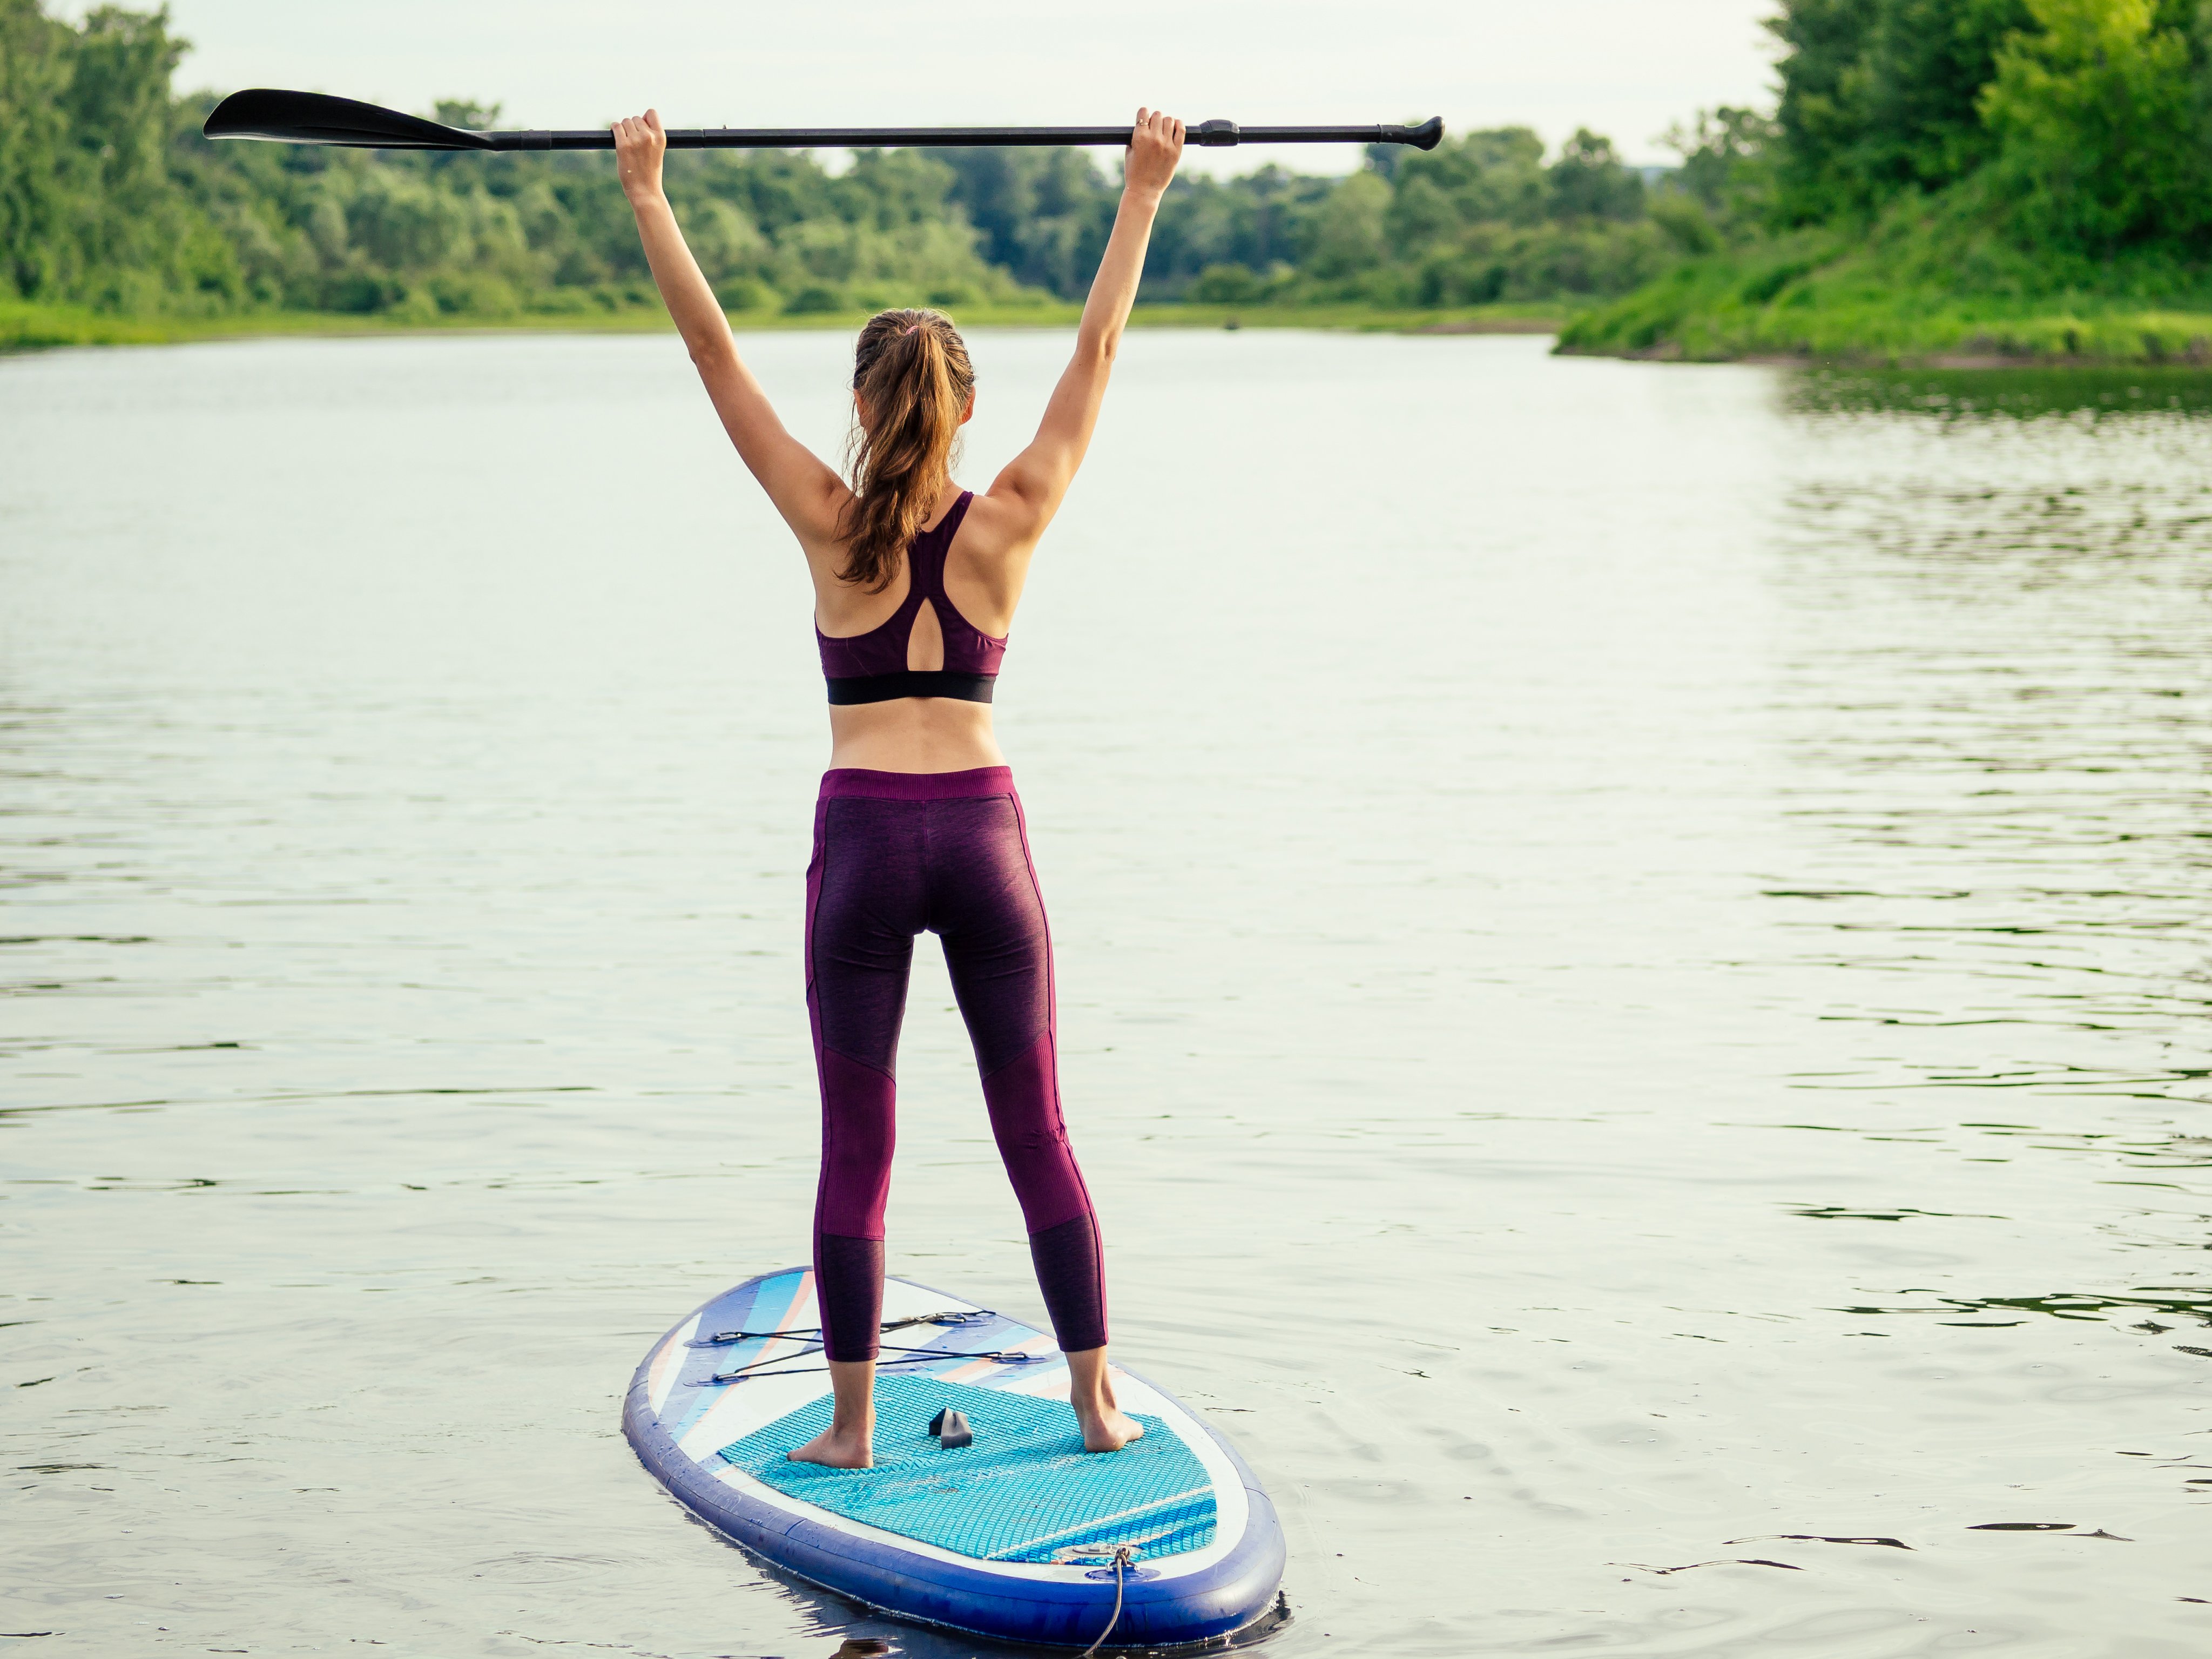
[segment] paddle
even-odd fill
[[[219,103],[204,125],[204,136],[362,148],[486,151],[612,149],[612,136],[605,130],[480,131],[459,129],[352,100],[313,93],[256,88],[234,93]],[[715,128],[670,131],[666,141],[672,149],[804,149],[842,147],[980,147],[1073,145],[1127,146],[1133,133],[1129,126],[1066,127],[766,129]],[[1204,147],[1304,143],[1402,143],[1429,151],[1443,135],[1440,117],[1417,125],[1273,126],[1240,128],[1235,122],[1214,118],[1188,128],[1187,143]]]

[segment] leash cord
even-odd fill
[[[1118,1624],[1123,1601],[1125,1571],[1133,1557],[1132,1547],[1127,1544],[1115,1547],[1113,1558],[1115,1573],[1115,1595],[1113,1613],[1107,1626],[1096,1640],[1079,1656],[1079,1659],[1092,1659]]]

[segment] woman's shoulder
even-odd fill
[[[969,492],[967,508],[950,546],[964,555],[988,560],[1023,551],[1034,543],[1039,528],[1034,509],[1018,497],[981,491]]]

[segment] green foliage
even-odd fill
[[[2206,192],[2212,181],[2197,121],[2197,76],[2190,37],[2171,22],[2163,27],[2154,0],[2025,0],[2039,29],[2012,35],[1997,55],[1995,76],[1981,93],[1978,106],[2002,144],[1998,175],[2018,204],[2014,220],[2021,233],[2075,250],[2103,252],[2132,241],[2197,240],[2209,222]]]
[[[197,131],[213,99],[171,100],[168,82],[187,46],[169,33],[167,13],[96,7],[76,28],[45,15],[38,0],[0,2],[0,296],[122,314],[191,316],[286,309],[417,319],[605,314],[655,304],[629,212],[604,156],[379,153],[204,141]],[[669,159],[668,187],[708,277],[734,307],[757,312],[888,303],[951,295],[980,301],[1018,299],[1022,285],[987,261],[952,198],[956,175],[924,154],[864,152],[838,177],[803,155],[684,152]],[[497,107],[451,100],[438,106],[438,118],[466,127],[495,124]]]
[[[117,309],[146,305],[172,294],[193,305],[221,304],[235,289],[239,273],[230,249],[211,224],[171,187],[166,165],[172,123],[167,82],[185,47],[167,34],[166,11],[141,15],[100,5],[75,30],[45,17],[34,0],[0,0],[0,229],[4,229],[4,275],[15,295],[45,299],[88,299]]]
[[[1087,153],[1074,149],[971,149],[946,152],[944,161],[954,178],[949,199],[978,230],[984,258],[1022,283],[1066,297],[1083,293],[1103,252],[1113,214],[1113,192]]]
[[[203,140],[211,94],[173,100],[169,82],[188,46],[170,32],[167,13],[97,6],[74,26],[46,15],[40,0],[0,0],[0,295],[29,305],[22,328],[78,329],[81,313],[185,319],[299,312],[418,324],[516,318],[607,318],[657,305],[627,205],[603,155],[362,151]],[[1534,302],[1624,293],[1662,267],[1686,228],[1653,218],[1642,180],[1600,136],[1579,131],[1549,163],[1535,134],[1511,128],[1468,134],[1425,154],[1382,146],[1348,179],[1305,177],[1272,165],[1236,179],[1188,173],[1170,190],[1155,226],[1143,293],[1146,302],[1424,309]],[[1111,228],[1119,187],[1085,150],[861,151],[836,176],[804,154],[686,151],[669,157],[666,186],[703,270],[725,306],[755,318],[829,316],[902,302],[985,307],[1085,293]],[[437,119],[464,128],[496,125],[499,106],[453,99],[437,105]]]
[[[1669,243],[1651,218],[1642,178],[1619,161],[1608,139],[1579,131],[1547,167],[1540,139],[1524,127],[1469,132],[1426,153],[1384,145],[1371,146],[1366,168],[1342,180],[1300,176],[1272,165],[1236,179],[1186,174],[1172,185],[1156,224],[1146,272],[1146,298],[1215,305],[1364,303],[1394,309],[1451,307],[1624,293],[1664,264]],[[985,256],[1020,280],[1072,300],[1083,295],[1111,226],[1118,191],[1081,151],[955,151],[946,161],[958,178],[951,198],[982,234]],[[1730,129],[1747,144],[1750,129]]]
[[[1579,131],[1547,168],[1540,140],[1525,128],[1473,131],[1425,154],[1379,147],[1368,168],[1325,190],[1277,193],[1286,204],[1275,223],[1279,264],[1272,294],[1314,302],[1360,300],[1384,307],[1455,307],[1625,293],[1664,263],[1665,240],[1648,217],[1642,179],[1619,161],[1607,140]],[[1261,270],[1263,258],[1247,254],[1243,262]],[[1229,187],[1249,187],[1267,179],[1261,175]]]
[[[1708,356],[1776,352],[1884,359],[1950,355],[2205,362],[2212,337],[2212,3],[2205,0],[1785,0],[1772,28],[1787,46],[1781,100],[1771,129],[1732,111],[1680,135],[1681,202],[1662,199],[1653,215],[1686,261],[1638,293],[1577,319],[1563,337],[1564,349]]]
[[[1194,301],[1205,305],[1248,306],[1265,300],[1266,286],[1262,279],[1245,265],[1231,262],[1211,266],[1200,274],[1191,287],[1188,296]]]
[[[1590,220],[1628,221],[1642,216],[1645,194],[1640,176],[1628,170],[1616,157],[1610,140],[1578,128],[1547,174],[1548,216],[1567,222]]]
[[[2002,234],[2012,206],[1987,171],[1938,196],[1901,198],[1869,227],[1851,220],[1833,227],[1802,227],[1684,262],[1626,299],[1576,317],[1561,334],[1562,349],[1698,359],[1784,355],[1887,362],[2016,357],[2180,362],[2212,362],[2212,273],[2157,246],[2140,246],[2102,258],[2057,257]]]
[[[1387,226],[1390,253],[1413,272],[1410,296],[1425,306],[1461,306],[1624,293],[1646,279],[1665,263],[1666,239],[1649,216],[1642,178],[1620,162],[1608,140],[1579,130],[1549,167],[1543,166],[1541,143],[1526,128],[1474,131],[1427,153],[1408,155],[1398,169]]]
[[[1544,219],[1547,192],[1542,165],[1543,144],[1531,130],[1518,127],[1474,131],[1444,142],[1433,150],[1405,154],[1390,173],[1401,209],[1396,215],[1395,234],[1401,246],[1418,247],[1447,238],[1466,225],[1497,223],[1528,228]]]
[[[2007,37],[2031,23],[2027,0],[1784,0],[1781,14],[1767,26],[1789,51],[1779,66],[1782,91],[1776,118],[1780,142],[1779,211],[1790,222],[1819,222],[1847,213],[1869,214],[1901,190],[1937,190],[1965,176],[1990,157],[1995,147],[1978,102]]]
[[[15,293],[35,293],[55,287],[68,244],[72,191],[62,173],[75,159],[64,124],[61,99],[68,80],[66,53],[70,31],[45,17],[36,0],[0,0],[0,258],[6,260],[4,276]]]
[[[1650,203],[1651,216],[1676,252],[1694,257],[1760,232],[1774,216],[1778,128],[1773,119],[1749,108],[1724,106],[1699,112],[1690,125],[1677,124],[1662,140],[1681,157],[1681,163],[1665,188]]]

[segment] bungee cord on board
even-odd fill
[[[756,1379],[828,1371],[829,1365],[791,1366],[784,1362],[809,1358],[824,1351],[818,1340],[798,1353],[769,1356],[699,1380],[694,1386],[735,1383]],[[1024,1364],[1040,1362],[1043,1356],[1012,1351],[997,1350],[967,1352],[926,1348],[906,1348],[881,1345],[891,1352],[908,1357],[877,1361],[878,1370],[896,1366],[921,1364],[947,1360],[968,1361],[988,1360],[1002,1364]],[[757,1369],[770,1365],[779,1366],[775,1370]]]
[[[1000,1316],[995,1310],[979,1309],[966,1310],[947,1310],[932,1314],[911,1316],[882,1322],[878,1328],[884,1333],[921,1324],[932,1324],[950,1328],[969,1325]],[[748,1340],[810,1335],[819,1338],[822,1327],[793,1327],[774,1331],[725,1331],[708,1337],[693,1339],[689,1346],[725,1346]]]
[[[694,1347],[729,1346],[749,1340],[801,1341],[804,1345],[799,1352],[768,1355],[693,1382],[690,1386],[701,1387],[734,1384],[754,1379],[823,1372],[828,1365],[803,1366],[788,1364],[825,1352],[819,1326],[763,1332],[737,1330],[692,1340]],[[987,1360],[1003,1364],[1024,1364],[1039,1362],[1044,1356],[1004,1349],[969,1352],[884,1344],[880,1348],[908,1358],[881,1360],[879,1369],[952,1359],[965,1361]],[[925,1324],[956,1328],[1000,1316],[992,1310],[975,1310],[908,1316],[880,1323],[879,1331],[889,1332]]]

